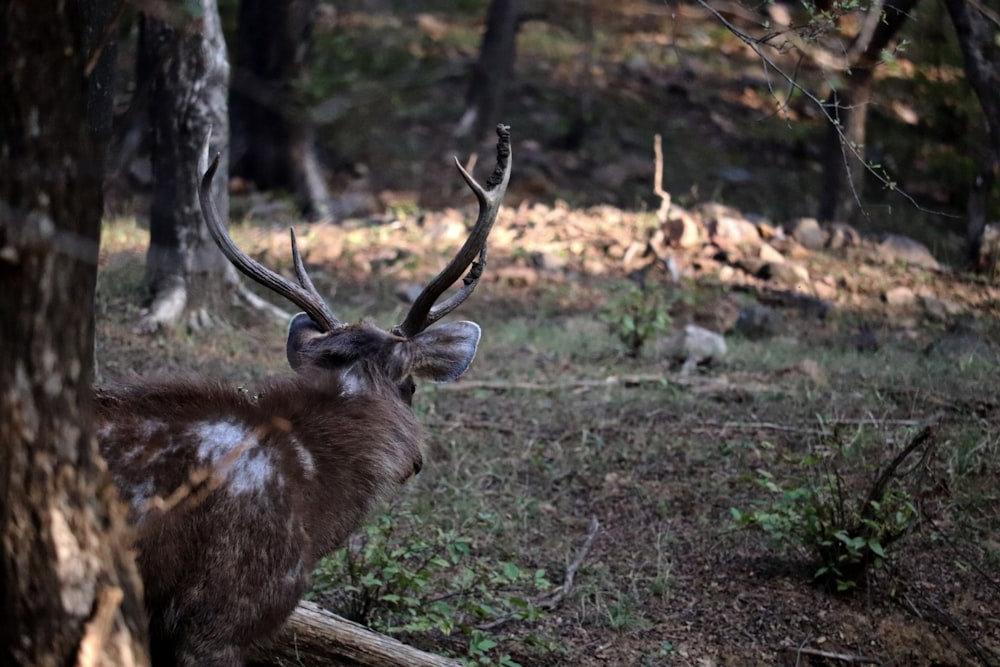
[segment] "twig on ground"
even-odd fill
[[[520,381],[466,381],[436,386],[437,391],[452,391],[487,390],[502,391],[511,390],[534,391],[557,391],[617,386],[634,386],[640,384],[650,384],[671,382],[668,377],[660,375],[630,375],[628,376],[609,376],[603,379],[582,379],[551,383],[543,383]]]
[[[824,433],[823,429],[804,425],[786,424],[781,424],[770,422],[761,422],[729,421],[725,422],[713,421],[702,421],[700,425],[700,431],[720,430],[744,430],[755,429],[782,432],[814,434],[818,435]],[[917,426],[924,423],[920,420],[904,419],[881,419],[867,418],[865,419],[834,419],[824,420],[825,424],[835,426],[855,426],[859,425],[908,427]]]
[[[796,653],[796,664],[799,664],[799,660],[802,655],[807,655],[832,660],[854,664],[881,664],[878,660],[860,655],[849,654],[833,652],[801,646],[781,646],[783,650]]]
[[[584,543],[573,562],[568,566],[562,586],[550,597],[538,604],[540,607],[551,610],[557,606],[561,601],[572,589],[576,572],[582,564],[590,550],[595,540],[600,528],[600,524],[596,516],[592,516],[589,524],[587,537]]]
[[[596,516],[592,516],[589,524],[587,537],[574,559],[567,568],[563,583],[555,593],[549,597],[534,603],[537,607],[548,610],[554,609],[572,590],[576,572],[581,566],[589,552],[595,540],[600,528],[600,524]],[[513,616],[506,616],[478,626],[478,630],[488,631],[493,630],[513,620]]]
[[[471,420],[449,421],[441,420],[433,423],[434,426],[441,429],[450,430],[458,428],[464,428],[472,430],[483,430],[511,435],[516,433],[516,429],[510,426],[503,425],[496,422],[480,420]]]

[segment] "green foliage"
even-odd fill
[[[610,329],[619,339],[630,356],[637,357],[645,343],[657,335],[668,331],[673,320],[669,312],[670,298],[662,286],[641,287],[630,281],[620,284],[615,291],[616,295],[601,316],[602,320],[608,324]]]
[[[872,483],[851,485],[840,470],[828,467],[829,461],[810,455],[795,462],[799,472],[780,482],[767,470],[758,470],[754,482],[770,494],[770,500],[758,503],[749,511],[732,508],[731,513],[738,526],[761,528],[777,545],[794,545],[805,549],[816,562],[815,580],[831,590],[845,592],[859,587],[872,567],[880,567],[890,555],[890,548],[912,528],[918,517],[911,492],[897,471],[902,460],[917,448],[913,445],[894,459]],[[849,446],[835,450],[840,458],[855,456]]]
[[[364,528],[358,541],[321,561],[317,574],[313,594],[324,597],[329,607],[347,617],[385,633],[399,635],[438,633],[449,636],[457,631],[467,637],[468,645],[463,660],[470,665],[496,665],[514,667],[518,665],[483,628],[496,621],[517,620],[537,620],[543,612],[529,599],[548,590],[550,585],[544,570],[525,569],[510,561],[497,561],[476,554],[472,539],[452,530],[431,525],[408,506],[402,505]]]

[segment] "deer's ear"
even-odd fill
[[[305,347],[311,342],[322,336],[323,332],[306,313],[297,313],[290,322],[286,344],[286,356],[292,369],[297,370],[304,365],[309,357],[304,353]]]
[[[481,328],[473,322],[459,321],[433,326],[409,339],[407,343],[412,363],[412,374],[436,382],[448,382],[457,379],[469,368],[475,356],[481,334]]]

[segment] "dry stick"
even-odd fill
[[[931,439],[936,431],[939,421],[935,419],[927,423],[895,457],[879,476],[870,489],[861,508],[861,520],[870,519],[873,511],[872,501],[881,503],[885,494],[885,489],[896,470],[913,451]]]
[[[555,608],[561,601],[572,589],[576,572],[583,562],[590,550],[595,540],[600,528],[600,524],[596,516],[591,516],[587,537],[583,545],[574,560],[567,569],[563,584],[555,594],[546,600],[539,603],[540,607],[551,610]]]
[[[631,375],[627,376],[610,376],[603,379],[584,379],[554,383],[542,383],[518,381],[466,381],[436,386],[436,391],[463,391],[484,389],[489,390],[560,391],[578,388],[589,388],[648,383],[659,383],[671,381],[667,377],[659,375]]]
[[[730,421],[726,422],[708,421],[701,421],[702,430],[708,430],[710,426],[719,429],[757,429],[784,432],[803,433],[822,433],[823,429],[801,425],[786,425],[769,422],[746,422]],[[825,420],[825,424],[835,426],[856,426],[860,425],[883,426],[906,426],[910,427],[921,425],[925,421],[909,419],[831,419]]]
[[[796,652],[796,664],[798,664],[801,655],[808,655],[833,660],[850,663],[863,664],[867,663],[872,664],[880,664],[878,660],[859,655],[845,654],[814,649],[802,646],[798,647],[787,646],[783,646],[782,649],[790,652],[792,651]]]
[[[561,602],[564,597],[570,593],[573,587],[576,572],[581,566],[592,546],[600,529],[600,524],[596,516],[592,516],[589,524],[587,537],[574,559],[567,568],[563,583],[553,595],[536,603],[539,608],[550,610],[554,609]],[[512,616],[507,616],[476,627],[480,630],[492,630],[513,620]]]
[[[655,170],[653,188],[653,193],[661,199],[660,207],[657,212],[657,219],[662,223],[667,221],[668,216],[671,203],[671,195],[663,189],[662,183],[663,175],[663,165],[662,142],[661,136],[658,132],[654,137]]]

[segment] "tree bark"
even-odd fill
[[[315,667],[355,667],[362,665],[369,667],[459,667],[461,663],[416,649],[387,636],[374,632],[363,626],[331,613],[311,602],[301,602],[288,620],[275,641],[254,656],[257,665],[303,664]]]
[[[990,197],[1000,174],[1000,45],[996,39],[1000,28],[1000,12],[988,8],[988,3],[974,3],[967,0],[946,0],[945,4],[951,18],[963,54],[966,74],[983,110],[988,130],[988,146],[982,169],[975,179],[970,192],[967,227],[967,239],[970,256],[985,271],[994,272],[997,268],[992,261],[985,261],[980,251],[987,222]]]
[[[329,216],[329,194],[315,153],[314,132],[298,88],[305,73],[308,53],[318,5],[318,0],[291,0],[284,2],[269,0],[241,0],[230,102],[233,136],[233,173],[253,182],[262,189],[279,188],[294,192],[299,207],[310,218],[317,219]]]
[[[199,169],[206,136],[211,132],[209,154],[221,153],[220,173],[228,175],[228,122],[227,101],[229,68],[216,0],[199,0],[167,6],[174,11],[157,16],[145,14],[140,19],[139,56],[140,70],[152,70],[149,89],[150,141],[153,188],[150,213],[150,245],[147,253],[146,282],[152,296],[150,308],[141,325],[145,330],[174,326],[186,314],[193,329],[211,322],[208,312],[220,301],[226,285],[233,282],[234,274],[203,225],[198,195]],[[213,196],[223,220],[228,220],[228,178],[222,177],[213,183]],[[195,14],[182,14],[182,7]]]
[[[829,125],[824,156],[820,204],[817,217],[822,221],[848,221],[856,211],[864,188],[864,178],[866,170],[865,153],[867,112],[874,86],[874,70],[881,62],[881,54],[895,38],[918,0],[887,0],[881,6],[884,16],[871,35],[870,40],[849,67],[847,88],[843,91],[833,90],[826,102],[834,122]]]
[[[101,103],[93,103],[95,126],[88,128],[88,80],[84,72],[95,42],[84,38],[84,24],[101,20],[96,3],[27,3],[11,0],[0,5],[0,63],[0,189],[0,322],[0,606],[0,664],[7,666],[148,665],[145,623],[138,574],[130,554],[124,514],[99,455],[90,416],[93,345],[93,307],[102,202],[102,160],[99,146]]]
[[[454,132],[455,137],[471,137],[477,140],[485,136],[488,130],[496,126],[506,86],[512,74],[516,57],[516,37],[519,26],[519,0],[492,0],[488,11],[486,28],[478,60],[474,68],[466,99],[466,109]]]

